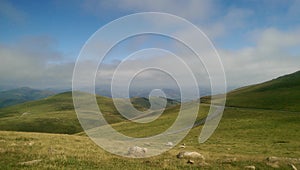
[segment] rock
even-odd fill
[[[224,164],[230,164],[234,162],[236,162],[237,158],[233,157],[231,158],[226,158],[221,162]]]
[[[24,144],[25,145],[31,146],[35,143],[33,141],[29,142]]]
[[[189,164],[194,164],[194,161],[190,159],[186,162]]]
[[[42,161],[40,158],[39,160],[34,160],[25,162],[21,162],[18,164],[23,165],[31,165]]]
[[[179,148],[185,148],[185,146],[184,145],[180,145]]]
[[[289,164],[293,170],[297,170],[296,166],[292,164]]]
[[[274,168],[280,168],[279,163],[280,162],[267,162],[266,164],[271,167]]]
[[[277,162],[280,160],[278,157],[272,156],[265,159],[267,160],[267,161],[272,163]]]
[[[128,150],[128,153],[126,153],[130,156],[139,157],[143,157],[147,152],[147,148],[143,148],[136,146],[132,146],[134,147],[130,147]]]
[[[244,169],[249,170],[255,170],[256,168],[256,167],[252,165],[250,166],[245,166]]]
[[[279,164],[280,158],[274,156],[270,156],[272,157],[268,157],[267,160],[266,158],[267,162],[266,164],[271,167],[274,168],[280,168]]]
[[[199,158],[203,160],[205,160],[204,156],[201,154],[197,152],[193,152],[183,151],[184,152],[179,152],[181,153],[177,154],[177,158],[186,158],[184,157],[193,158]]]
[[[166,145],[167,146],[171,146],[169,147],[173,146],[173,143],[172,142],[168,142]]]
[[[23,114],[19,117],[22,117],[31,113],[28,112],[26,112],[22,113]]]

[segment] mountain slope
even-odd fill
[[[83,131],[78,121],[77,116],[74,110],[73,102],[72,97],[72,92],[65,92],[43,99],[35,101],[28,102],[21,104],[3,108],[0,109],[0,130],[26,131],[33,132],[38,132],[61,133],[72,134],[77,133]],[[111,98],[101,96],[97,96],[97,100],[102,113],[106,119],[109,124],[120,122],[126,120],[123,116],[118,113]],[[136,98],[132,102],[134,107],[140,110],[147,110],[149,100]],[[170,104],[166,104],[169,106],[173,105],[172,100],[170,100]]]
[[[26,87],[21,87],[23,88],[19,88],[6,91],[1,91],[0,94],[0,108],[26,102],[29,101],[41,99],[55,94],[54,92],[43,90],[39,90],[33,89]]]
[[[227,97],[226,106],[242,107],[257,108],[278,110],[295,111],[300,111],[300,71],[294,73],[280,77],[264,83],[249,86],[237,89],[232,91],[228,93]]]
[[[73,134],[82,131],[82,129],[79,123],[74,109],[72,97],[72,92],[65,92],[43,99],[35,101],[28,102],[21,104],[13,106],[0,109],[0,129],[3,130],[25,131],[38,132],[61,133]],[[121,115],[117,114],[117,112],[113,105],[112,100],[109,98],[97,96],[98,103],[103,106],[101,109],[106,118],[109,123],[119,122],[123,119]]]

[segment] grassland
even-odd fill
[[[0,109],[0,130],[20,131],[35,132],[60,133],[65,134],[74,134],[83,131],[79,123],[74,109],[72,97],[72,92],[66,92],[43,99],[29,102]],[[97,100],[101,110],[106,119],[109,123],[113,123],[120,122],[126,120],[118,112],[115,107],[111,98],[97,96]],[[149,101],[143,98],[133,98],[132,101],[134,107],[140,110],[147,110],[149,107]],[[168,106],[176,105],[176,102],[170,101],[168,104]]]
[[[83,135],[48,134],[24,132],[15,132],[1,131],[0,144],[0,169],[197,169],[201,168],[208,169],[243,169],[244,166],[250,165],[254,165],[259,169],[274,169],[266,163],[266,157],[275,156],[280,158],[279,165],[281,169],[292,169],[288,164],[293,163],[296,167],[300,168],[300,152],[299,148],[300,144],[299,125],[300,124],[299,113],[294,113],[278,111],[262,110],[258,111],[249,109],[239,108],[227,108],[223,118],[218,128],[211,138],[205,144],[198,144],[198,137],[201,130],[201,126],[193,129],[182,142],[188,147],[181,149],[176,146],[171,150],[159,156],[141,159],[132,159],[116,156],[106,152],[97,146],[87,137]],[[153,135],[154,130],[149,127],[128,126],[128,123],[117,123],[112,126],[123,133],[138,137],[142,131],[149,135]],[[199,160],[195,159],[195,164],[191,165],[186,163],[188,159],[179,159],[175,156],[182,150],[193,151],[197,151],[204,155],[208,164],[206,165],[201,164]],[[40,162],[26,164],[25,161],[40,160]],[[207,109],[204,105],[203,110]]]
[[[278,110],[295,111],[300,111],[300,103],[299,105],[300,97],[300,71],[299,71],[292,74],[280,77],[276,79],[263,83],[249,86],[237,89],[227,94],[227,98],[226,105],[229,106],[239,107],[258,108]]]
[[[229,93],[227,104],[223,117],[217,129],[208,141],[203,144],[198,144],[198,139],[202,126],[194,127],[180,144],[185,143],[187,148],[181,148],[177,146],[161,155],[153,157],[140,159],[130,159],[110,154],[94,144],[83,132],[75,114],[72,100],[71,93],[64,93],[41,100],[35,101],[0,109],[0,164],[0,169],[242,169],[246,166],[253,165],[258,169],[292,169],[290,163],[300,170],[300,71],[296,73],[278,78],[267,82],[238,89]],[[137,123],[126,120],[118,113],[110,98],[97,96],[97,101],[104,116],[113,128],[126,135],[134,137],[145,137],[158,134],[166,130],[176,119],[181,105],[170,105],[159,118],[150,123]],[[206,163],[196,157],[193,164],[187,164],[188,159],[179,159],[175,156],[181,151],[196,151],[204,155]],[[146,110],[150,106],[145,98],[133,98],[132,102],[138,110]],[[196,120],[202,120],[207,114],[209,108],[207,104],[202,104]],[[271,156],[277,157],[275,162],[271,163],[265,159]],[[209,104],[209,96],[201,101]],[[50,132],[48,133],[32,133],[32,131],[39,132]],[[13,132],[15,131],[29,131],[27,132]],[[62,133],[60,134],[49,134],[51,133]]]

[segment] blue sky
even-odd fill
[[[76,0],[61,1],[57,0],[45,1],[0,0],[0,56],[2,60],[0,66],[0,86],[28,86],[38,88],[66,88],[70,87],[73,67],[80,50],[87,40],[93,33],[106,24],[120,17],[138,12],[145,12],[150,11],[171,13],[187,19],[205,32],[215,45],[222,59],[227,77],[228,85],[236,87],[261,82],[278,76],[300,70],[300,40],[300,4],[299,0],[288,0],[284,1],[278,0],[271,1],[267,0],[245,0],[223,1],[219,0],[205,1],[198,1],[194,0],[188,1],[170,0],[162,1],[148,0],[144,1],[132,0],[116,1]],[[118,54],[127,52],[122,49]]]

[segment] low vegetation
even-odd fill
[[[239,89],[229,93],[227,105],[222,119],[214,134],[203,144],[198,144],[198,139],[202,126],[195,127],[189,133],[179,144],[170,150],[158,156],[147,158],[130,159],[110,154],[99,147],[88,138],[82,130],[75,113],[70,92],[64,93],[44,99],[17,105],[0,109],[0,165],[0,169],[243,169],[247,168],[266,169],[300,169],[300,134],[299,87],[299,72],[267,82]],[[134,137],[147,137],[158,134],[166,130],[176,119],[180,106],[176,102],[170,105],[159,118],[150,123],[137,123],[126,120],[117,112],[110,98],[97,96],[98,103],[103,114],[113,128],[126,135]],[[205,158],[177,158],[176,155],[183,151],[190,151],[200,153]],[[149,106],[148,100],[135,98],[131,100],[138,110],[146,110]],[[197,119],[197,121],[203,120],[207,114],[210,105],[201,104]],[[203,98],[202,102],[209,102],[209,98]],[[32,133],[37,132],[50,132],[48,133]],[[28,131],[26,132],[14,132],[16,131]]]

